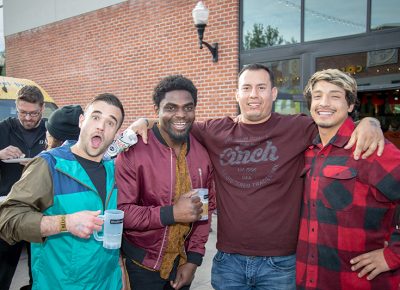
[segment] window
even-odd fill
[[[351,1],[345,0],[340,0],[330,1],[328,6],[326,1],[314,0],[305,0],[304,40],[309,41],[336,37],[362,33],[366,32],[367,6],[367,0],[355,0]],[[389,6],[388,9],[392,9]]]
[[[266,62],[265,65],[269,67],[272,71],[274,75],[275,79],[275,85],[278,89],[278,96],[274,104],[274,111],[284,114],[307,113],[308,111],[306,103],[302,92],[300,79],[301,65],[300,59],[290,59],[284,60],[270,62]]]
[[[371,5],[371,30],[378,30],[399,27],[400,25],[400,4],[398,0],[372,0]]]
[[[244,50],[263,47],[268,47],[296,43],[300,43],[301,11],[301,0],[295,0],[285,1],[279,0],[247,0],[243,2],[243,21],[242,42]]]

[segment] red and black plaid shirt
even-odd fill
[[[354,123],[349,117],[341,127],[335,137],[323,148],[319,136],[306,152],[305,181],[305,187],[298,246],[297,251],[297,283],[298,289],[319,289],[323,290],[332,289],[336,290],[371,289],[398,289],[399,271],[394,270],[400,268],[400,232],[393,227],[393,218],[396,206],[400,201],[400,151],[391,143],[386,143],[383,155],[379,158],[376,154],[366,159],[357,161],[353,159],[352,150],[343,149],[354,129]],[[352,272],[350,260],[359,255],[377,249],[383,248],[385,241],[389,241],[389,245],[384,251],[384,256],[391,270],[380,274],[371,281],[357,277],[358,272]]]

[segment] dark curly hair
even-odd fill
[[[161,101],[165,98],[165,93],[176,90],[183,90],[187,91],[191,94],[195,107],[197,104],[197,89],[191,80],[181,75],[171,75],[162,79],[157,85],[154,89],[153,94],[153,101],[155,106],[159,107]]]

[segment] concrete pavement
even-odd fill
[[[215,249],[216,242],[217,226],[216,224],[217,220],[217,216],[213,215],[212,227],[213,231],[209,234],[209,239],[206,245],[206,254],[205,254],[202,266],[197,269],[195,277],[191,287],[192,290],[212,290],[210,279],[211,281],[211,270],[212,260],[216,252],[216,247]],[[29,281],[28,272],[27,259],[27,255],[25,249],[22,254],[15,274],[12,282],[10,290],[19,290],[21,286],[27,285]]]

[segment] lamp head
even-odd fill
[[[195,7],[192,11],[193,20],[195,25],[207,25],[208,22],[209,10],[207,9],[202,1],[199,1]]]

